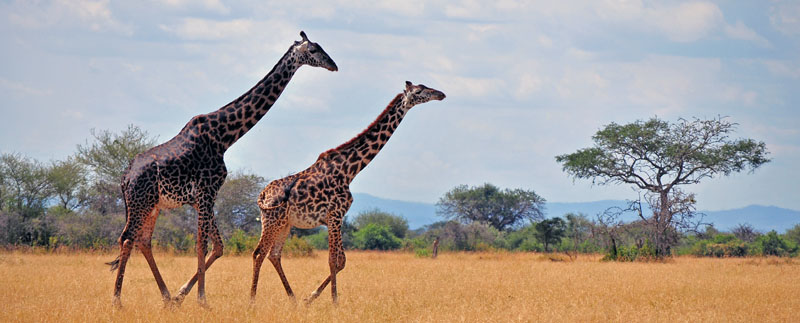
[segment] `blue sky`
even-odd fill
[[[561,169],[553,157],[592,145],[591,135],[609,122],[624,123],[656,116],[665,119],[726,116],[739,125],[735,136],[766,141],[773,161],[754,172],[707,180],[685,190],[697,193],[699,209],[719,210],[758,204],[800,209],[800,129],[800,2],[794,1],[431,1],[221,1],[59,1],[0,1],[0,110],[0,152],[18,152],[44,161],[65,158],[90,136],[90,128],[120,131],[128,124],[137,125],[164,141],[174,136],[193,115],[212,111],[238,97],[265,75],[303,30],[338,63],[339,73],[303,66],[266,118],[225,154],[229,170],[244,169],[272,179],[307,168],[321,152],[351,138],[370,123],[408,80],[444,91],[448,99],[414,107],[379,156],[355,179],[351,190],[393,199],[433,202],[457,184],[478,185],[488,181],[502,187],[532,189],[550,201],[565,202],[632,198],[636,193],[627,186],[592,186],[589,181],[573,181]]]

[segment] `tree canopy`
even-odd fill
[[[112,132],[107,130],[96,131],[92,128],[91,133],[95,140],[91,145],[87,140],[86,145],[78,145],[76,157],[82,163],[90,167],[99,180],[118,184],[123,173],[129,165],[131,160],[138,154],[154,146],[156,142],[156,138],[151,138],[147,132],[138,127],[130,124],[127,129],[118,134]]]
[[[729,135],[735,130],[736,124],[721,118],[706,120],[697,119],[691,120],[680,119],[677,123],[671,124],[656,117],[646,121],[637,121],[624,125],[612,123],[597,132],[592,138],[595,143],[594,147],[580,149],[575,153],[556,156],[556,160],[563,165],[563,170],[573,177],[581,179],[590,179],[597,184],[621,183],[632,184],[641,189],[656,192],[670,190],[673,186],[699,183],[701,179],[714,176],[718,174],[727,175],[745,170],[753,170],[770,161],[767,157],[768,152],[765,143],[749,139],[730,139]]]
[[[544,245],[545,251],[549,251],[549,245],[555,244],[559,243],[566,232],[567,227],[565,221],[559,217],[553,217],[555,218],[545,219],[535,224],[536,236]]]
[[[409,228],[408,222],[404,217],[390,213],[382,211],[376,208],[376,209],[360,212],[352,221],[352,223],[357,230],[364,228],[369,224],[373,224],[388,227],[395,236],[399,238],[404,238]]]
[[[694,218],[695,194],[682,192],[679,186],[699,183],[702,179],[744,171],[753,171],[769,161],[765,143],[749,139],[731,139],[730,135],[734,132],[737,125],[728,121],[724,118],[680,120],[673,124],[656,118],[623,125],[611,123],[593,135],[594,147],[580,149],[574,153],[556,156],[556,161],[563,165],[563,170],[576,179],[591,179],[593,184],[629,184],[645,192],[644,198],[653,211],[652,217],[642,213],[642,207],[638,208],[640,218],[649,225],[651,236],[660,255],[668,254],[670,242],[667,238],[673,230],[691,227],[686,224]]]
[[[489,183],[479,186],[469,187],[465,185],[459,185],[448,192],[437,202],[437,214],[449,219],[455,219],[465,222],[481,222],[486,223],[501,231],[509,229],[519,225],[526,220],[533,222],[543,218],[543,214],[545,199],[536,194],[533,190],[513,189],[501,189]]]

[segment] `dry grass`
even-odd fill
[[[286,298],[278,278],[268,261],[263,266],[257,305],[249,307],[249,288],[252,266],[250,257],[222,257],[207,274],[207,295],[212,310],[199,309],[192,292],[182,307],[171,311],[162,309],[160,295],[144,259],[138,253],[130,260],[123,291],[123,309],[114,311],[110,305],[114,275],[102,264],[115,256],[91,254],[41,255],[0,252],[0,322],[21,321],[277,321],[282,322],[355,321],[359,322],[408,321],[438,322],[475,321],[748,321],[800,321],[800,263],[796,260],[756,259],[711,259],[679,258],[667,263],[602,263],[595,257],[580,256],[576,259],[512,253],[441,254],[438,259],[420,258],[404,253],[352,252],[348,253],[347,267],[339,276],[340,306],[332,307],[329,289],[310,307],[294,304]],[[327,259],[324,253],[312,258],[290,258],[283,261],[288,278],[301,298],[308,295],[327,274]],[[170,290],[174,291],[189,277],[196,262],[194,257],[159,254],[156,258]]]

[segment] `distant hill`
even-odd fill
[[[383,211],[403,216],[408,220],[410,229],[416,229],[435,222],[443,220],[443,218],[436,216],[434,204],[386,199],[377,197],[363,193],[353,193],[354,200],[347,214],[347,218],[351,219],[361,212],[368,211],[377,208]]]
[[[800,223],[800,211],[771,206],[750,205],[746,207],[728,210],[714,211],[700,211],[706,214],[704,222],[713,223],[715,227],[721,230],[729,230],[742,223],[749,223],[759,231],[764,232],[775,230],[780,233]],[[387,199],[382,198],[363,193],[353,193],[354,201],[348,213],[348,218],[352,218],[359,213],[377,208],[384,211],[404,216],[408,220],[410,229],[416,229],[429,224],[443,220],[443,218],[436,215],[436,208],[434,204]],[[568,213],[581,213],[593,218],[598,214],[610,207],[627,207],[627,202],[619,200],[605,200],[601,201],[568,203],[560,202],[547,203],[545,212],[548,217],[562,216]],[[631,221],[637,218],[632,214],[622,218],[626,221]]]

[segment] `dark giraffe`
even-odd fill
[[[329,258],[330,274],[306,302],[311,303],[330,282],[333,302],[337,303],[336,274],[345,267],[345,257],[341,237],[341,228],[343,219],[352,202],[349,185],[358,173],[365,168],[387,142],[406,114],[413,106],[432,100],[443,100],[446,94],[422,85],[414,85],[407,81],[405,91],[394,98],[376,120],[361,133],[347,142],[320,155],[315,163],[305,170],[296,174],[270,182],[261,193],[258,202],[261,212],[262,234],[258,245],[253,253],[254,267],[251,291],[251,303],[255,300],[260,269],[264,259],[268,255],[280,278],[288,295],[293,299],[294,295],[281,266],[281,250],[292,227],[309,228],[326,225],[329,232]]]
[[[205,306],[205,272],[223,253],[223,243],[214,218],[213,208],[218,190],[225,180],[227,173],[223,158],[225,151],[248,131],[269,111],[297,70],[303,65],[322,67],[332,71],[339,70],[334,62],[319,45],[308,40],[305,33],[301,31],[302,40],[294,43],[268,74],[251,89],[232,102],[213,112],[193,117],[176,136],[164,143],[138,155],[132,160],[122,179],[121,186],[126,208],[126,225],[119,239],[121,249],[120,256],[110,264],[113,270],[118,268],[112,304],[121,306],[120,295],[127,261],[134,246],[138,247],[148,262],[166,306],[170,304],[170,294],[158,270],[151,251],[151,237],[160,209],[169,209],[189,204],[194,207],[198,215],[197,248],[198,268],[196,273],[180,290],[174,301],[179,305],[196,282],[198,286],[198,302]],[[213,242],[213,251],[206,261],[208,238]]]

